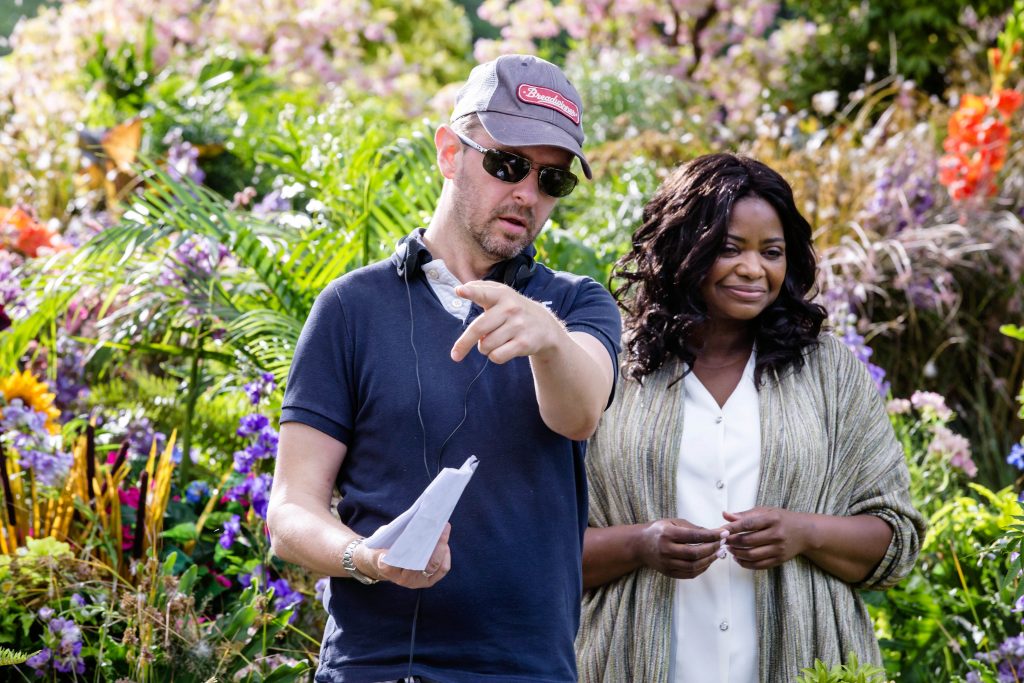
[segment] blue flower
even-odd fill
[[[194,480],[186,487],[185,496],[187,502],[194,505],[202,501],[205,497],[209,495],[209,486],[207,482],[202,480]]]
[[[1024,470],[1024,445],[1019,443],[1014,445],[1006,459],[1007,463],[1014,466],[1020,470]]]

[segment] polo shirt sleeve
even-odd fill
[[[317,298],[304,325],[295,350],[282,403],[280,423],[297,422],[310,426],[347,445],[350,440],[353,421],[352,347],[338,280],[323,290]]]
[[[570,307],[561,317],[567,329],[572,332],[584,332],[598,339],[606,347],[613,369],[613,381],[608,403],[610,405],[614,394],[614,390],[618,377],[618,355],[620,350],[621,328],[621,317],[615,300],[605,288],[591,278],[584,278],[577,289],[575,297]]]

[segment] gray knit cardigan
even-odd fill
[[[817,658],[835,664],[854,651],[861,662],[881,663],[872,623],[856,588],[889,588],[909,573],[918,555],[925,522],[909,500],[907,466],[879,395],[863,364],[836,338],[823,334],[819,344],[806,351],[804,368],[766,377],[758,393],[762,444],[757,505],[833,515],[875,514],[893,528],[892,542],[877,568],[863,583],[853,587],[799,556],[779,567],[757,572],[755,581],[760,683],[790,682]],[[606,413],[588,448],[587,469],[590,488],[590,527],[625,525],[676,517],[675,478],[683,425],[683,382],[673,382],[681,375],[682,365],[674,363],[639,382],[622,381],[616,402]],[[587,683],[668,683],[674,580],[651,569],[643,568],[584,594],[581,627],[577,642],[580,681]]]

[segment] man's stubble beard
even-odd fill
[[[532,208],[526,208],[513,204],[508,204],[496,207],[482,223],[475,222],[471,203],[473,198],[457,185],[453,190],[452,199],[455,217],[461,230],[472,242],[476,244],[482,253],[496,262],[507,260],[516,256],[533,243],[539,231]],[[500,215],[514,215],[524,221],[528,231],[518,238],[512,238],[502,230],[494,226]]]

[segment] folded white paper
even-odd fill
[[[426,566],[441,534],[465,488],[476,469],[479,460],[471,455],[459,469],[444,468],[410,507],[392,522],[380,528],[363,542],[366,546],[372,548],[388,548],[382,560],[388,564],[399,568],[423,571]]]

